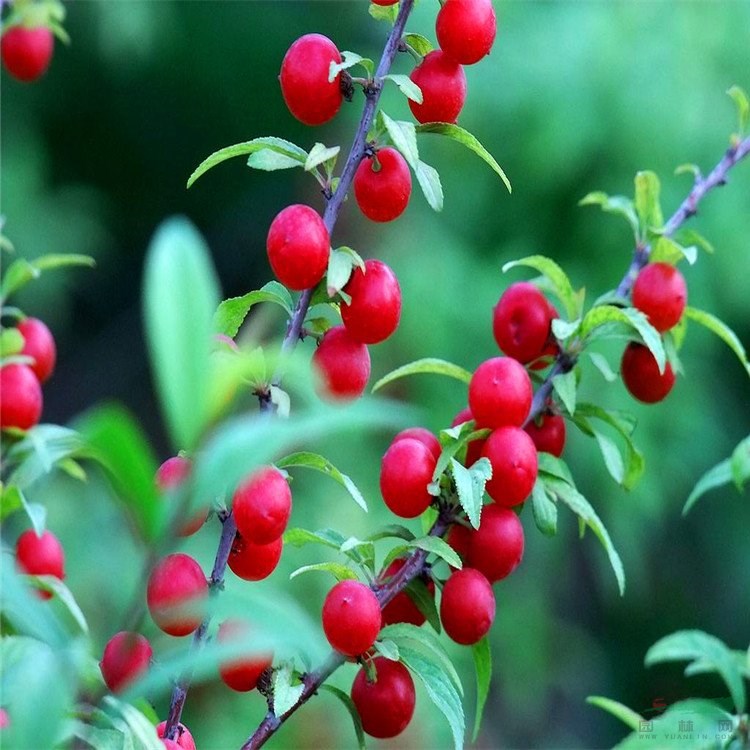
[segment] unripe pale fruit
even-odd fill
[[[344,401],[356,399],[363,394],[370,376],[371,364],[369,352],[366,345],[355,339],[343,325],[330,328],[324,335],[312,357],[312,363],[319,377],[316,387],[319,394],[322,398],[335,401]]]
[[[147,588],[147,603],[152,618],[158,627],[169,635],[182,636],[190,634],[200,625],[205,613],[208,594],[208,584],[200,565],[191,557],[181,552],[167,556],[158,562],[149,576]]]
[[[340,108],[343,96],[340,87],[340,72],[336,75],[333,81],[329,81],[330,63],[341,63],[341,56],[335,44],[323,34],[311,33],[301,37],[292,44],[283,59],[279,78],[283,97],[290,111],[298,120],[308,125],[320,125],[332,119]]]
[[[524,502],[532,491],[538,472],[538,460],[537,451],[530,436],[520,428],[507,426],[495,430],[487,439],[483,448],[482,455],[490,460],[492,468],[492,478],[486,483],[486,491],[495,502],[502,506],[510,507]]]
[[[470,531],[467,557],[466,562],[470,567],[480,571],[491,584],[508,576],[521,562],[524,549],[524,537],[523,528],[517,515],[509,509],[492,504],[483,508],[479,530]]]
[[[49,531],[44,531],[41,535],[37,535],[36,530],[30,529],[23,532],[18,538],[16,545],[16,560],[18,568],[23,572],[30,575],[49,575],[64,581],[64,562],[65,558],[63,548],[56,536]],[[43,599],[48,599],[52,596],[50,592],[39,590],[39,596]]]
[[[385,147],[377,151],[376,157],[366,157],[360,162],[353,180],[354,193],[359,208],[366,217],[376,222],[386,222],[394,220],[403,213],[409,201],[412,183],[408,165],[402,155],[393,147]]]
[[[466,448],[465,466],[470,467],[481,457],[481,453],[485,440],[481,439],[477,439],[468,442]],[[459,412],[452,421],[451,426],[454,427],[474,419],[470,409],[467,407]]]
[[[321,280],[327,269],[330,252],[330,241],[329,234],[321,217],[315,210],[308,206],[300,204],[294,204],[285,208],[275,217],[270,226],[267,238],[267,253],[272,270],[281,283],[293,290],[300,291],[314,286]]]
[[[364,667],[357,673],[351,689],[351,697],[360,717],[364,731],[371,736],[378,738],[389,738],[397,736],[407,727],[414,713],[416,697],[413,680],[408,670],[403,664],[378,656],[372,661],[377,674],[375,682],[369,682]]]
[[[420,627],[425,621],[425,617],[406,591],[401,591],[382,609],[382,622],[383,626],[396,623],[408,623]],[[392,562],[384,572],[384,579],[388,580],[402,569],[406,562],[403,557]],[[435,587],[431,578],[427,583],[427,588],[433,599]]]
[[[566,427],[564,419],[560,414],[543,414],[536,420],[529,422],[524,428],[531,438],[538,452],[547,452],[559,458],[563,453],[566,437]]]
[[[460,64],[467,65],[476,63],[489,53],[494,42],[496,34],[496,16],[491,0],[446,0],[438,14],[436,22],[436,35],[439,44],[444,53]]]
[[[528,416],[531,407],[533,392],[531,381],[524,367],[517,361],[509,357],[494,357],[480,364],[472,376],[469,386],[469,407],[476,421],[478,427],[486,427],[495,428],[509,425],[520,426]]]
[[[496,604],[494,595],[490,584],[481,572],[471,568],[463,568],[452,573],[446,582],[443,589],[440,610],[441,621],[446,632],[455,642],[464,645],[471,645],[479,641],[490,629],[495,617]]]
[[[394,333],[400,320],[402,299],[400,287],[396,275],[388,265],[378,260],[370,259],[365,262],[365,271],[358,267],[354,269],[343,291],[351,297],[350,303],[343,302],[340,307],[343,324],[350,336],[357,341],[366,344],[375,344],[383,341]]]
[[[251,656],[235,658],[221,665],[219,670],[222,681],[233,690],[240,692],[247,692],[255,688],[262,673],[272,665],[273,658],[272,654],[266,655],[259,654]],[[245,622],[238,620],[227,620],[220,625],[217,636],[219,643],[227,643],[247,636],[249,632],[249,627]]]
[[[412,71],[410,78],[422,90],[423,102],[419,104],[409,99],[408,104],[416,120],[421,123],[434,122],[455,123],[465,101],[466,95],[466,77],[462,67],[456,62],[439,50],[433,50],[426,55],[421,63]]]
[[[27,318],[18,324],[17,328],[24,338],[24,345],[19,354],[34,358],[34,363],[29,366],[37,377],[40,383],[45,382],[53,372],[56,360],[56,347],[54,339],[49,329],[44,322],[35,318]]]
[[[148,640],[140,634],[133,632],[122,631],[113,636],[105,646],[100,666],[104,682],[110,690],[117,693],[122,692],[125,688],[148,670],[152,654],[152,648]]]
[[[681,318],[685,308],[687,299],[687,286],[684,278],[678,269],[666,263],[657,262],[646,265],[640,272],[633,285],[632,296],[633,305],[645,314],[652,326],[660,332],[664,332],[675,326]]]
[[[265,579],[275,570],[281,557],[283,546],[282,536],[270,543],[264,545],[254,544],[245,540],[238,531],[235,536],[228,560],[229,567],[237,576],[245,580],[254,581]]]
[[[5,429],[11,427],[27,430],[35,426],[41,417],[43,401],[41,387],[36,376],[29,366],[21,364],[9,364],[0,368],[0,418],[0,428]]]
[[[174,456],[163,462],[157,470],[155,477],[156,485],[161,493],[179,487],[188,477],[192,468],[191,461],[183,456]],[[176,533],[180,536],[186,537],[196,533],[203,525],[207,519],[208,515],[206,511],[198,511],[192,518],[180,526]]]
[[[238,531],[246,541],[260,545],[268,545],[280,538],[287,526],[291,512],[292,502],[292,495],[287,481],[283,474],[273,467],[264,467],[252,473],[236,490],[233,499],[233,512]]]
[[[376,596],[371,589],[362,583],[354,580],[344,580],[336,584],[327,594],[322,611],[322,623],[325,634],[332,647],[346,656],[357,656],[365,652],[374,644],[381,627],[381,609]]]
[[[47,69],[51,60],[54,48],[54,37],[52,32],[49,28],[43,27],[30,28],[23,26],[14,26],[4,32],[0,41],[0,54],[7,70],[12,76],[21,81],[28,82],[34,81],[43,75]]]
[[[424,512],[433,500],[426,486],[431,482],[437,459],[425,444],[414,438],[402,438],[393,442],[384,455],[381,463],[380,484],[381,493],[388,508],[397,515],[403,518],[413,518]]]
[[[439,459],[442,451],[441,445],[437,437],[430,431],[422,427],[412,427],[399,432],[393,439],[393,443],[405,438],[413,438],[424,444],[437,461]]]
[[[550,334],[551,314],[552,309],[547,300],[538,288],[530,282],[517,282],[508,287],[503,293],[493,311],[493,335],[500,349],[507,355],[525,364],[539,358],[543,353]]]
[[[168,750],[196,750],[196,746],[193,737],[185,725],[181,723],[177,723],[177,732],[175,736],[175,740],[163,740],[166,725],[166,721],[163,721],[156,725],[157,734],[162,740]]]
[[[621,376],[629,392],[637,399],[645,403],[655,403],[665,399],[674,385],[676,377],[670,364],[668,362],[663,373],[659,372],[657,362],[650,350],[645,346],[636,342],[630,342],[625,349],[621,362]]]

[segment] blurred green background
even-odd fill
[[[347,146],[362,108],[361,94],[332,123],[312,131],[294,120],[284,106],[276,78],[283,53],[294,39],[310,30],[327,34],[342,48],[377,57],[389,28],[370,19],[364,2],[140,2],[109,0],[67,4],[71,48],[58,45],[50,72],[32,87],[2,77],[2,208],[7,234],[22,255],[75,251],[96,256],[98,268],[51,274],[17,297],[16,304],[48,321],[59,343],[59,368],[45,389],[45,421],[65,423],[95,402],[116,398],[139,415],[163,459],[169,451],[151,385],[141,323],[139,288],[145,249],[158,221],[173,213],[187,214],[206,235],[227,297],[256,288],[271,278],[263,243],[274,213],[293,201],[323,207],[315,182],[299,172],[251,173],[239,159],[214,169],[186,192],[185,179],[205,156],[224,145],[275,134],[309,148],[316,141]],[[634,171],[653,168],[662,178],[664,213],[672,212],[690,187],[689,176],[672,176],[675,166],[692,161],[707,170],[718,160],[737,121],[725,89],[736,83],[750,89],[750,2],[498,2],[499,36],[491,57],[467,70],[469,97],[460,121],[497,157],[514,185],[512,197],[483,163],[455,144],[424,135],[421,156],[441,172],[446,197],[443,214],[433,214],[416,191],[404,216],[389,226],[372,225],[347,203],[332,240],[392,264],[405,293],[401,328],[390,341],[373,349],[373,379],[418,356],[439,356],[471,368],[497,352],[491,333],[491,309],[506,284],[525,275],[518,269],[503,277],[502,263],[534,252],[553,256],[592,299],[616,284],[630,259],[632,239],[625,221],[576,204],[590,190],[631,194]],[[576,521],[563,510],[557,538],[542,538],[524,512],[527,542],[524,564],[496,589],[498,612],[491,638],[496,674],[478,747],[604,747],[626,734],[621,724],[583,702],[589,694],[609,695],[643,712],[657,699],[670,703],[689,694],[722,695],[719,681],[682,678],[679,667],[644,670],[642,657],[652,641],[679,628],[702,628],[740,649],[750,637],[750,505],[730,488],[712,494],[683,521],[680,510],[697,477],[731,452],[750,425],[750,384],[732,354],[711,335],[692,326],[682,353],[686,372],[665,404],[649,407],[633,404],[619,384],[611,386],[587,365],[580,398],[631,409],[640,418],[635,438],[647,457],[647,477],[629,494],[609,480],[593,441],[571,433],[566,454],[580,487],[601,514],[623,558],[629,586],[621,599],[603,552],[591,535],[579,542]],[[36,490],[67,550],[68,583],[88,614],[97,644],[104,645],[140,587],[144,550],[133,538],[121,508],[96,478],[85,486],[57,477]],[[750,345],[750,163],[731,174],[730,185],[708,196],[693,224],[718,250],[685,270],[691,304],[717,313]],[[297,478],[293,524],[313,529],[333,524],[345,534],[361,535],[387,517],[377,498],[378,462],[390,436],[381,434],[353,443],[349,437],[319,447],[363,488],[372,508],[368,518],[322,477]],[[184,716],[201,749],[238,747],[262,716],[264,702],[211,684],[192,690]],[[271,743],[278,748],[353,746],[348,716],[328,695],[312,701]],[[389,392],[422,407],[423,423],[437,431],[465,404],[466,390],[455,382],[423,375]],[[282,586],[316,617],[329,581],[312,576],[287,582],[288,571],[318,559],[316,549],[289,549],[272,580],[253,585],[271,592]],[[447,725],[421,692],[417,718],[406,733],[384,747],[448,748]],[[265,339],[284,331],[276,312],[257,310],[242,335]],[[215,520],[183,546],[209,567],[218,535]],[[408,27],[433,39],[436,2],[422,1]],[[469,715],[473,699],[470,654],[452,647],[465,677]],[[382,102],[391,116],[409,118],[406,102],[393,90]],[[335,680],[347,690],[355,670],[349,666]],[[601,349],[617,365],[617,348]],[[410,71],[406,55],[395,70]],[[163,643],[150,623],[146,633]]]

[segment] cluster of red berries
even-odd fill
[[[54,34],[47,26],[35,26],[18,25],[7,28],[0,39],[0,56],[8,73],[17,79],[24,82],[31,82],[42,76],[46,71],[50,64],[54,49]]]

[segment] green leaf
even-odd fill
[[[336,550],[340,549],[341,545],[345,543],[345,539],[340,533],[330,529],[325,529],[315,532],[300,528],[287,529],[283,536],[284,545],[289,544],[296,547],[302,547],[311,543],[321,544]]]
[[[293,310],[293,301],[288,290],[277,281],[270,281],[258,290],[250,292],[242,296],[228,299],[220,303],[213,317],[213,328],[215,332],[234,338],[253,305],[262,302],[271,302],[281,306],[290,317]]]
[[[652,246],[652,251],[649,257],[649,262],[660,262],[675,265],[684,258],[692,265],[697,261],[697,247],[693,245],[685,247],[668,237],[662,235],[657,238]]]
[[[618,484],[623,484],[625,476],[625,469],[622,457],[615,443],[609,438],[598,430],[594,429],[594,435],[604,460],[605,466],[612,477]]]
[[[734,100],[738,113],[738,127],[739,135],[744,135],[750,121],[750,99],[744,89],[736,85],[734,85],[725,92]]]
[[[441,633],[441,625],[440,620],[435,602],[434,593],[430,593],[429,589],[423,580],[419,578],[414,578],[409,583],[404,590],[409,597],[436,633]]]
[[[22,258],[17,259],[7,267],[0,283],[0,304],[4,304],[5,300],[12,294],[18,291],[30,281],[39,277],[43,271],[72,266],[95,267],[95,261],[92,257],[78,254],[47,254],[30,261]]]
[[[218,283],[208,249],[202,237],[186,218],[173,218],[162,223],[153,237],[147,254],[144,278],[144,314],[152,367],[169,433],[175,450],[192,450],[204,431],[209,413],[209,361],[212,339],[212,318],[219,302]]]
[[[639,171],[635,177],[635,209],[640,221],[644,236],[646,231],[658,229],[663,226],[664,221],[659,199],[660,195],[660,182],[657,175],[651,171]]]
[[[490,687],[492,671],[491,651],[488,638],[486,636],[472,646],[472,653],[475,667],[477,687],[477,695],[476,710],[472,738],[472,742],[476,741],[481,724],[484,708]]]
[[[577,334],[582,320],[579,318],[569,322],[559,318],[556,318],[551,321],[551,327],[552,333],[559,341],[563,342]]]
[[[390,661],[399,661],[399,653],[398,646],[391,640],[386,639],[384,640],[377,640],[374,645],[374,647],[379,654]]]
[[[300,166],[304,164],[308,153],[289,141],[274,137],[260,137],[250,141],[223,148],[213,153],[202,162],[190,176],[187,182],[187,188],[191,187],[197,179],[210,169],[223,161],[239,156],[251,155],[263,150],[268,150],[296,161]]]
[[[607,359],[599,353],[591,352],[589,355],[593,363],[608,383],[609,382],[614,382],[618,376],[612,369]]]
[[[327,162],[329,163],[326,170],[328,172],[332,171],[335,165],[336,158],[340,151],[340,146],[328,147],[321,143],[315,143],[306,159],[304,166],[305,171],[310,172],[317,168],[318,166]]]
[[[163,750],[163,743],[158,737],[155,728],[145,716],[133,706],[113,696],[109,695],[104,697],[103,703],[122,717],[127,724],[138,744],[139,750]]]
[[[549,453],[541,452],[538,456],[538,465],[540,474],[546,474],[561,479],[569,484],[574,485],[572,475],[568,466],[562,459],[556,457]]]
[[[456,379],[466,384],[470,383],[472,373],[456,365],[441,359],[433,358],[424,358],[407,364],[395,369],[377,381],[372,388],[373,393],[390,383],[400,378],[417,374],[437,374]]]
[[[599,708],[619,719],[634,731],[638,731],[643,720],[642,716],[623,704],[608,698],[599,696],[590,696],[586,698],[586,702]]]
[[[730,459],[730,463],[733,481],[739,492],[742,492],[744,485],[750,478],[750,436],[741,441],[734,450]]]
[[[627,220],[630,226],[637,241],[640,234],[638,217],[632,200],[623,196],[610,196],[603,192],[599,191],[595,191],[588,194],[579,201],[579,206],[594,205],[600,206],[603,211],[623,216]]]
[[[532,490],[532,508],[534,520],[537,527],[545,536],[554,536],[557,531],[557,507],[554,501],[550,498],[545,489],[543,480],[538,477]]]
[[[370,16],[376,20],[385,21],[391,24],[395,23],[397,16],[399,7],[398,3],[386,6],[382,6],[371,2],[368,9]]]
[[[273,681],[273,704],[274,712],[277,716],[281,716],[288,712],[299,700],[304,689],[304,685],[300,683],[293,684],[295,681],[292,669],[289,664],[284,664],[281,668],[275,671]]]
[[[424,56],[433,50],[433,44],[425,37],[416,33],[408,33],[404,35],[403,40],[419,55]]]
[[[289,578],[292,579],[304,573],[314,571],[318,571],[331,573],[338,581],[353,579],[357,580],[357,574],[350,568],[344,564],[333,562],[325,562],[321,563],[303,566],[297,569],[290,574]]]
[[[486,162],[501,179],[509,192],[512,193],[512,186],[506,174],[494,158],[473,134],[457,125],[445,123],[427,123],[416,126],[417,133],[430,133],[445,136],[463,145],[473,152]]]
[[[393,81],[407,98],[419,104],[422,104],[423,100],[422,92],[418,85],[413,82],[407,75],[399,74],[387,74],[383,78]]]
[[[700,498],[709,491],[728,484],[732,482],[732,478],[731,463],[729,459],[725,459],[703,474],[692,490],[682,510],[682,515],[685,516]]]
[[[552,290],[564,306],[567,316],[572,320],[576,319],[581,314],[581,302],[578,296],[574,291],[568,277],[559,265],[551,259],[540,255],[534,255],[506,263],[502,268],[503,273],[514,267],[530,267],[540,272],[549,280]]]
[[[394,524],[390,524],[383,527],[367,537],[367,541],[376,541],[387,538],[398,538],[408,541],[412,541],[415,537],[412,531],[402,525]]]
[[[456,552],[446,541],[439,537],[433,536],[423,536],[409,543],[409,547],[422,549],[441,558],[453,567],[458,569],[462,568],[462,561]]]
[[[431,166],[418,160],[415,170],[416,177],[422,191],[430,207],[435,211],[441,211],[443,207],[443,192],[441,183],[438,172]]]
[[[365,68],[369,76],[374,75],[374,64],[371,59],[365,58],[356,53],[348,51],[341,52],[342,62],[340,63],[331,62],[329,68],[328,82],[332,83],[338,74],[343,70],[348,69],[356,65],[360,65]]]
[[[416,173],[418,170],[419,160],[419,156],[416,137],[416,130],[413,123],[404,121],[396,121],[389,117],[386,113],[381,110],[378,116],[389,136],[394,146],[404,157],[407,162]]]
[[[460,504],[466,512],[470,522],[475,529],[479,528],[483,500],[486,482],[492,477],[492,468],[488,458],[481,458],[468,469],[452,457],[450,463],[451,471],[454,479]]]
[[[332,297],[341,291],[348,282],[355,265],[359,266],[362,261],[359,255],[354,252],[351,248],[344,247],[331,250],[326,279],[326,284],[328,296]],[[346,297],[345,302],[350,301]]]
[[[6,357],[18,353],[23,349],[25,341],[23,336],[17,328],[13,327],[2,330],[0,334],[0,357]]]
[[[55,598],[59,600],[75,621],[82,633],[87,635],[89,632],[88,624],[84,615],[72,593],[64,583],[59,579],[50,575],[38,575],[36,576],[28,576],[28,580],[34,583],[37,588],[43,591],[52,593]]]
[[[683,245],[694,245],[698,247],[708,254],[714,254],[715,250],[712,244],[703,236],[693,229],[684,227],[679,230],[679,236]]]
[[[338,698],[341,703],[345,706],[352,720],[356,736],[359,750],[365,750],[366,748],[364,733],[360,717],[358,712],[350,696],[346,693],[338,688],[327,683],[325,683],[320,686],[321,689],[326,691]]]
[[[748,374],[750,376],[750,363],[748,363],[747,354],[743,345],[732,329],[728,327],[725,323],[715,316],[710,313],[688,306],[684,313],[685,317],[698,323],[706,328],[720,338],[733,351],[740,361]]]
[[[285,154],[269,149],[264,149],[251,154],[248,158],[246,163],[248,167],[262,171],[276,171],[304,166],[296,157]]]
[[[574,415],[576,407],[576,397],[577,383],[575,369],[568,372],[559,374],[553,377],[552,382],[553,387],[569,414]]]

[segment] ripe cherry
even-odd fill
[[[371,364],[369,352],[366,345],[355,339],[343,325],[331,328],[324,335],[312,357],[313,365],[319,377],[317,389],[321,397],[331,400],[351,400],[357,398],[363,394],[370,376]]]
[[[421,123],[434,122],[455,123],[465,101],[466,95],[466,77],[462,67],[440,50],[433,50],[426,55],[421,63],[411,72],[410,79],[421,88],[423,99],[422,105],[409,99],[409,106],[416,120]]]
[[[381,627],[381,610],[377,598],[371,589],[362,583],[350,579],[341,581],[332,588],[326,597],[322,611],[322,623],[325,634],[332,647],[346,656],[357,656],[365,652],[374,644]]]
[[[491,0],[446,0],[438,14],[436,22],[436,36],[441,49],[455,61],[464,65],[474,64],[489,53],[496,36],[496,16]]]
[[[393,5],[399,2],[399,0],[372,0],[373,4],[383,6],[388,6]]]
[[[315,210],[308,206],[300,204],[294,204],[283,209],[273,220],[270,226],[267,238],[267,254],[274,273],[281,282],[292,290],[300,291],[314,286],[321,280],[327,269],[330,251],[330,241],[329,234],[321,217]]]
[[[518,565],[523,557],[524,545],[523,527],[516,513],[509,509],[492,504],[483,508],[479,530],[471,531],[466,562],[469,566],[481,572],[491,584],[508,576]]]
[[[687,299],[687,286],[684,278],[678,269],[671,265],[659,262],[646,265],[640,272],[633,285],[632,296],[633,305],[647,316],[650,323],[660,332],[664,332],[675,326],[681,318],[685,308]]]
[[[625,349],[621,362],[621,375],[628,390],[635,398],[645,403],[655,403],[664,399],[669,393],[674,385],[676,377],[670,364],[667,363],[664,372],[660,374],[657,362],[650,350],[645,346],[636,342],[630,342]]]
[[[528,423],[524,428],[531,438],[538,452],[546,452],[558,457],[562,455],[566,438],[566,427],[564,418],[560,414],[545,413]]]
[[[247,692],[255,688],[262,673],[272,665],[273,655],[267,655],[257,654],[255,655],[235,658],[221,665],[219,670],[222,681],[233,690],[240,692]],[[219,643],[225,643],[247,637],[249,630],[249,626],[241,620],[227,620],[220,625],[217,636]]]
[[[196,750],[196,746],[193,738],[190,732],[184,724],[178,722],[175,740],[163,740],[166,727],[166,721],[163,721],[156,725],[157,737],[161,738],[167,750]]]
[[[425,444],[414,438],[402,438],[394,441],[384,455],[381,463],[380,484],[381,493],[388,508],[397,515],[404,518],[413,518],[424,512],[433,500],[426,486],[431,482],[437,460]]]
[[[9,73],[18,80],[25,82],[31,82],[42,76],[47,69],[52,57],[54,46],[54,39],[52,31],[46,27],[29,28],[24,26],[14,26],[3,33],[0,42],[0,53],[4,64]]]
[[[369,682],[365,668],[361,668],[356,676],[351,689],[351,697],[360,717],[364,731],[371,736],[378,738],[389,738],[397,736],[407,727],[414,713],[416,697],[413,680],[408,670],[403,664],[379,656],[372,661],[376,672],[376,682]]]
[[[538,460],[537,451],[531,438],[524,430],[516,427],[506,426],[493,431],[486,441],[481,455],[489,459],[492,466],[492,478],[486,483],[486,491],[495,502],[502,506],[509,507],[522,503],[532,491],[538,472]]]
[[[12,427],[24,430],[28,430],[37,424],[41,416],[43,399],[40,385],[36,376],[30,367],[22,364],[9,364],[0,368],[0,392],[3,396],[0,400],[0,428],[4,429]]]
[[[424,444],[435,458],[437,460],[439,459],[442,451],[442,447],[437,437],[431,432],[425,428],[421,427],[411,427],[400,432],[394,437],[393,442],[406,438],[413,438]]]
[[[18,538],[16,545],[16,561],[19,569],[26,574],[39,576],[48,575],[64,581],[64,552],[62,546],[56,536],[49,531],[44,531],[41,535],[37,535],[36,530],[30,529],[23,532]],[[39,590],[38,595],[43,599],[50,599],[52,595],[49,591]]]
[[[364,158],[359,164],[353,180],[354,193],[359,208],[366,217],[377,222],[386,222],[394,220],[404,212],[409,200],[412,184],[409,168],[404,158],[394,147],[384,147],[377,151],[376,155]]]
[[[111,691],[117,693],[122,692],[125,688],[148,670],[152,654],[152,648],[148,640],[139,633],[123,631],[114,635],[105,646],[100,667],[105,683]]]
[[[500,349],[507,355],[525,364],[539,358],[543,353],[549,339],[552,308],[539,289],[531,282],[517,282],[508,287],[503,293],[493,311],[493,335]]]
[[[481,457],[481,453],[485,440],[481,439],[475,439],[467,443],[466,450],[465,466],[470,467]],[[454,427],[474,419],[470,409],[467,407],[460,411],[454,418],[450,426]]]
[[[17,329],[23,335],[24,345],[20,354],[34,358],[34,363],[29,366],[35,374],[41,383],[45,382],[53,372],[56,360],[56,347],[54,339],[49,329],[44,322],[35,318],[26,318],[18,324]]]
[[[425,621],[425,617],[406,591],[401,591],[382,609],[382,622],[383,626],[396,623],[409,623],[420,627]],[[406,559],[400,558],[391,563],[385,570],[383,575],[386,580],[395,575],[406,564]],[[434,582],[430,578],[427,584],[427,589],[434,599]]]
[[[287,51],[283,59],[279,78],[283,97],[290,111],[298,120],[308,125],[320,125],[332,119],[339,110],[343,97],[340,86],[340,72],[336,75],[333,81],[329,81],[330,63],[341,63],[341,56],[335,44],[323,34],[311,33],[298,38]]]
[[[455,642],[464,645],[471,645],[479,641],[490,629],[495,617],[496,604],[491,585],[481,572],[470,567],[452,572],[443,589],[440,610],[441,621],[446,632]]]
[[[152,618],[159,628],[170,635],[177,636],[185,636],[197,629],[204,616],[208,594],[208,585],[204,574],[199,564],[191,557],[181,552],[167,556],[158,562],[150,574],[147,587],[147,603]]]
[[[478,426],[494,428],[509,425],[519,426],[524,422],[530,411],[533,394],[530,378],[524,367],[517,361],[509,357],[494,357],[480,364],[472,376],[469,386],[469,406]]]
[[[370,259],[365,262],[365,269],[355,268],[343,291],[351,297],[351,303],[343,302],[340,309],[344,326],[353,339],[366,344],[373,344],[385,341],[396,329],[400,320],[401,308],[401,290],[396,276],[390,267],[379,260]]]
[[[238,531],[246,541],[259,545],[268,545],[280,538],[287,526],[291,512],[292,496],[289,485],[284,475],[275,467],[263,467],[253,473],[240,484],[233,497],[233,512]]]
[[[283,543],[282,536],[269,544],[259,545],[246,541],[238,532],[233,542],[228,561],[229,568],[239,577],[245,580],[254,581],[265,579],[276,569],[282,553]]]
[[[183,456],[174,456],[162,463],[156,472],[155,481],[158,489],[162,492],[166,492],[180,486],[188,477],[192,468],[191,461]],[[176,531],[180,537],[187,537],[197,532],[204,524],[207,519],[208,515],[205,511],[199,511]]]
[[[461,558],[464,563],[467,563],[473,530],[461,524],[454,524],[451,527],[446,540],[448,543]],[[483,513],[487,510],[485,506]]]

